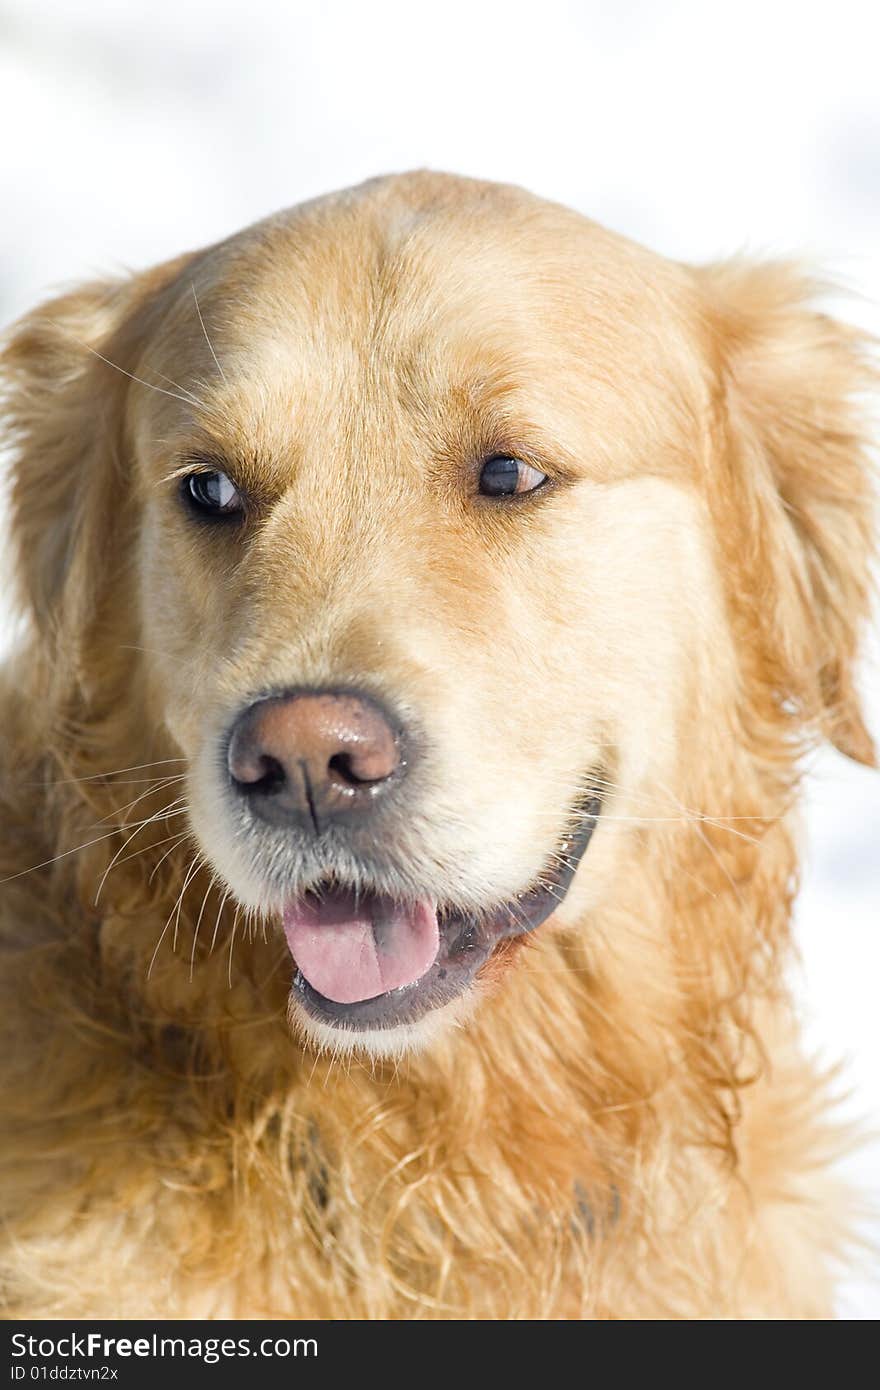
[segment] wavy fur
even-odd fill
[[[444,260],[468,246],[475,214],[486,256],[518,240],[550,285],[577,273],[558,247],[587,236],[603,271],[591,300],[644,329],[609,349],[621,379],[640,383],[625,404],[634,454],[675,483],[675,509],[716,592],[695,597],[674,565],[649,583],[669,590],[669,683],[658,706],[636,680],[599,690],[588,748],[608,748],[606,818],[565,908],[532,939],[497,956],[468,1006],[386,1057],[317,1047],[288,1022],[289,956],[268,915],[242,903],[187,813],[196,758],[187,722],[219,657],[209,593],[193,548],[163,558],[199,596],[201,627],[183,611],[182,636],[204,664],[183,669],[173,703],[166,690],[188,653],[159,658],[144,623],[145,602],[162,604],[141,540],[147,484],[132,462],[144,443],[138,410],[179,408],[138,382],[206,402],[212,375],[173,355],[198,338],[189,287],[198,287],[216,361],[246,363],[249,339],[229,335],[253,295],[279,313],[257,261],[293,255],[285,222],[129,281],[78,289],[13,328],[2,359],[5,416],[14,448],[12,511],[20,601],[30,628],[2,674],[0,872],[4,939],[4,1279],[12,1317],[614,1318],[826,1317],[849,1238],[849,1201],[830,1165],[847,1140],[829,1120],[830,1086],[801,1056],[785,978],[798,863],[791,821],[805,752],[825,735],[865,763],[874,756],[854,695],[853,666],[868,600],[872,492],[860,402],[871,373],[858,335],[811,310],[809,282],[788,265],[675,268],[526,195],[438,175],[406,175],[304,210],[295,225],[306,244],[329,226],[351,256],[339,290],[321,259],[306,268],[340,322],[353,266],[380,228],[396,323],[417,313],[387,245],[402,221]],[[549,718],[584,699],[576,599],[559,614],[541,590],[508,631],[501,616],[478,707],[503,719],[513,651],[569,649],[521,678]],[[582,394],[571,334],[585,332],[574,293],[553,303],[532,350],[556,353],[553,379],[577,406]],[[639,577],[607,583],[620,642],[654,642]],[[566,760],[523,787],[554,836],[562,769],[580,756],[578,727],[559,716]],[[445,728],[412,659],[392,653],[381,669]],[[330,589],[299,660],[320,670],[340,608]],[[599,454],[618,428],[613,397],[594,385],[588,422]],[[450,601],[454,634],[482,621],[466,573]],[[250,573],[257,594],[279,594],[268,550]],[[535,543],[551,567],[566,543],[550,521]],[[662,754],[627,754],[636,725]],[[346,610],[347,652],[369,649]],[[467,795],[449,833],[471,833]],[[206,266],[225,291],[210,313]],[[453,671],[462,686],[479,679],[466,658]],[[700,628],[700,649],[685,657],[688,624]],[[262,414],[275,422],[278,406],[267,384]]]

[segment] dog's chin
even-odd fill
[[[361,887],[356,894],[332,878],[291,900],[283,915],[293,974],[288,1016],[296,1033],[310,1046],[339,1053],[362,1051],[374,1057],[395,1057],[430,1046],[442,1034],[465,1021],[474,1007],[479,983],[494,956],[502,954],[504,944],[536,930],[563,902],[594,830],[601,808],[597,797],[591,797],[578,807],[571,829],[534,883],[507,901],[476,912],[422,898],[400,903]]]
[[[474,987],[450,1002],[425,1013],[416,1021],[383,1027],[366,1028],[326,1021],[305,1007],[296,988],[291,991],[288,1004],[288,1022],[293,1033],[306,1048],[335,1058],[358,1055],[379,1061],[395,1061],[429,1050],[452,1031],[465,1025],[473,1014],[479,999],[479,989]]]

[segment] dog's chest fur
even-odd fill
[[[803,1159],[822,1140],[807,1096],[814,1079],[780,1051],[773,1086],[760,1081],[742,1105],[737,1170],[708,1141],[686,1079],[670,1076],[659,1104],[624,1093],[568,1040],[525,1028],[520,1042],[509,1036],[510,1008],[539,1011],[550,1004],[535,987],[561,959],[552,947],[531,982],[486,1003],[484,1020],[429,1058],[373,1068],[318,1059],[298,1051],[279,1015],[234,1019],[240,999],[233,990],[225,1028],[212,1031],[105,1009],[88,1015],[88,972],[110,966],[58,945],[19,957],[17,1076],[9,1091],[17,1135],[7,1150],[6,1278],[11,1313],[30,1316],[447,1318],[821,1315],[828,1311],[826,1282],[816,1280],[823,1246],[833,1242],[832,1192]],[[585,1019],[583,978],[571,973],[563,1000],[554,985],[556,1015]],[[65,983],[70,1011],[51,1020],[41,1007],[41,982]]]

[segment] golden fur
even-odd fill
[[[126,280],[86,285],[14,326],[2,357],[5,417],[13,446],[12,529],[24,633],[1,678],[0,761],[4,1069],[3,1279],[13,1317],[631,1318],[827,1317],[848,1234],[847,1198],[830,1169],[841,1140],[828,1120],[827,1084],[801,1056],[785,977],[798,864],[791,824],[804,752],[822,736],[865,763],[874,757],[853,693],[853,665],[868,598],[871,491],[860,403],[872,377],[859,335],[810,308],[811,284],[789,264],[680,267],[518,190],[426,173],[383,179],[279,215],[219,245]],[[367,683],[418,716],[430,739],[430,773],[395,853],[400,873],[474,906],[518,892],[552,855],[582,770],[602,766],[604,814],[563,907],[521,947],[499,951],[469,998],[385,1039],[330,1037],[288,1009],[291,961],[253,868],[223,823],[210,770],[218,731],[251,692],[274,682]],[[194,452],[233,460],[263,508],[246,542],[195,530],[181,519],[173,478]],[[503,512],[474,508],[462,480],[467,458],[513,444],[555,470],[550,496]]]

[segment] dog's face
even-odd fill
[[[735,704],[740,673],[727,605],[712,476],[714,364],[695,277],[561,210],[504,190],[428,177],[319,203],[274,220],[190,261],[106,354],[154,391],[130,386],[121,415],[128,508],[136,514],[134,643],[145,653],[146,708],[186,758],[191,825],[201,853],[237,902],[283,927],[291,951],[292,1017],[314,1041],[382,1052],[421,1042],[477,1004],[487,978],[503,989],[503,965],[517,966],[510,943],[584,912],[620,871],[630,816],[660,809],[695,721],[704,728]]]
[[[364,1034],[367,1045],[387,1044],[389,1029],[424,1030],[448,1004],[456,1011],[500,943],[534,928],[557,904],[613,784],[637,786],[668,757],[709,620],[718,611],[701,507],[683,479],[693,448],[675,415],[675,395],[701,389],[684,339],[672,325],[666,360],[647,382],[639,338],[650,332],[652,307],[635,293],[626,315],[604,287],[627,257],[598,238],[592,267],[587,225],[543,215],[518,247],[502,212],[471,229],[466,213],[409,215],[368,205],[290,219],[207,257],[145,348],[137,375],[155,374],[185,398],[140,392],[129,417],[141,485],[140,589],[143,644],[155,653],[155,703],[189,762],[192,827],[204,854],[240,903],[283,920],[297,968],[294,1007],[321,1037],[330,1029]],[[541,249],[562,238],[554,279]],[[641,416],[656,395],[649,450]]]

